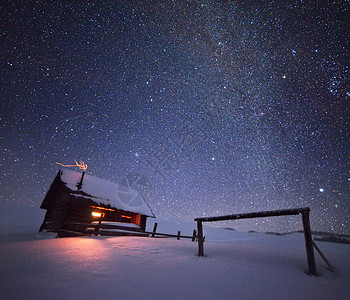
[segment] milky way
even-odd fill
[[[258,1],[133,1],[89,2],[13,1],[1,5],[1,133],[0,208],[5,205],[39,207],[51,182],[60,168],[56,163],[72,164],[76,160],[85,162],[88,166],[87,172],[101,178],[134,186],[140,190],[157,216],[191,219],[195,217],[310,206],[312,229],[350,234],[349,113],[349,1],[322,4],[316,1],[270,1],[263,4]],[[230,227],[245,230],[272,230],[289,231],[301,228],[299,221],[292,217],[231,223]]]

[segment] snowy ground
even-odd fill
[[[319,277],[306,275],[307,265],[303,235],[299,233],[281,236],[258,233],[244,233],[204,226],[204,232],[206,239],[204,246],[205,257],[197,257],[197,244],[188,240],[164,239],[156,239],[137,237],[96,237],[54,238],[54,234],[44,233],[33,233],[0,236],[0,280],[1,284],[0,299],[350,299],[350,245],[322,242],[316,242],[336,269],[336,273],[331,273],[325,264],[315,252]],[[188,224],[186,229],[179,228],[181,223],[157,220],[159,232],[175,233],[181,229],[183,234],[191,235],[196,223]]]

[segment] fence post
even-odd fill
[[[306,212],[302,212],[302,219],[304,231],[305,244],[306,248],[308,265],[308,273],[316,276],[316,266],[314,253],[312,236],[310,226],[309,213],[307,210]]]
[[[152,233],[152,237],[154,237],[156,232],[157,227],[157,223],[154,223],[153,232]]]
[[[198,240],[198,256],[204,256],[204,252],[203,239],[203,234],[202,221],[198,220],[197,219],[197,224]]]
[[[318,246],[316,244],[313,240],[312,242],[313,242],[314,249],[315,248],[325,262],[328,266],[330,271],[333,272],[334,272],[334,268],[329,261],[325,256]]]
[[[98,235],[102,226],[101,224],[102,222],[102,217],[100,217],[98,224],[95,228],[95,233],[94,231],[95,236],[99,236]]]
[[[194,242],[196,238],[196,232],[197,234],[196,230],[193,230],[192,242]]]
[[[178,231],[177,238],[177,240],[180,240],[180,237],[181,231]]]

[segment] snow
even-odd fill
[[[154,217],[153,213],[148,205],[144,200],[140,193],[134,189],[120,184],[111,182],[85,173],[82,184],[82,189],[80,190],[93,197],[83,196],[79,194],[72,193],[73,195],[90,199],[100,205],[103,204],[126,211],[143,214],[147,216]],[[80,182],[83,173],[81,173],[66,169],[64,169],[60,171],[61,173],[61,180],[65,183],[68,188],[74,192],[78,192],[77,186]]]
[[[316,242],[336,269],[334,273],[330,272],[325,264],[315,251],[319,277],[306,275],[307,265],[303,233],[295,233],[281,236],[258,233],[246,233],[204,226],[204,234],[206,238],[204,245],[205,257],[197,257],[197,244],[188,239],[180,240],[165,238],[123,237],[87,237],[57,238],[51,233],[36,233],[0,235],[0,280],[2,287],[0,291],[0,299],[350,299],[350,245],[324,242]],[[157,231],[174,234],[179,230],[185,235],[191,235],[196,222],[183,223],[176,220],[156,220],[158,224]],[[147,230],[151,231],[154,225],[150,221]]]
[[[106,221],[101,221],[102,226],[103,225],[114,225],[126,227],[140,229],[140,227],[138,225],[131,223],[116,222]],[[100,223],[99,221],[94,221],[90,223],[95,225]]]
[[[109,232],[119,232],[123,233],[144,235],[143,231],[139,233],[135,231],[130,231],[125,229],[127,228],[140,229],[140,227],[135,224],[131,223],[114,222],[106,221],[101,221],[101,224],[104,225],[120,226],[124,228],[123,229],[119,228],[120,229],[113,229],[109,228],[109,229],[104,228],[103,231],[104,233]],[[95,232],[95,227],[89,227],[85,230],[89,233],[94,234]],[[95,222],[91,222],[91,224],[95,225],[99,224],[99,221],[93,221]]]

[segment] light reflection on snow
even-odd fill
[[[302,232],[281,236],[256,233],[246,233],[209,227],[205,228],[206,241],[205,246],[206,257],[197,257],[197,244],[187,240],[142,238],[138,237],[91,237],[55,238],[51,235],[37,234],[32,236],[8,237],[0,236],[0,280],[5,288],[0,290],[0,299],[171,299],[218,299],[232,299],[232,295],[239,295],[246,299],[271,299],[278,295],[292,299],[324,298],[326,294],[335,299],[349,299],[348,283],[350,276],[350,262],[346,259],[348,251],[347,245],[328,243],[318,243],[328,258],[339,270],[338,274],[330,273],[318,256],[317,264],[321,277],[316,278],[305,275],[306,265],[305,249]],[[162,224],[158,227],[174,230],[180,228]],[[193,223],[183,228],[184,232],[191,231]]]
[[[63,263],[69,263],[71,270],[84,270],[84,272],[91,272],[95,273],[101,271],[102,266],[107,266],[110,258],[110,253],[107,248],[103,246],[103,242],[97,238],[87,238],[83,237],[81,238],[66,238],[54,239],[55,243],[54,248],[55,253],[53,253],[56,258]]]

